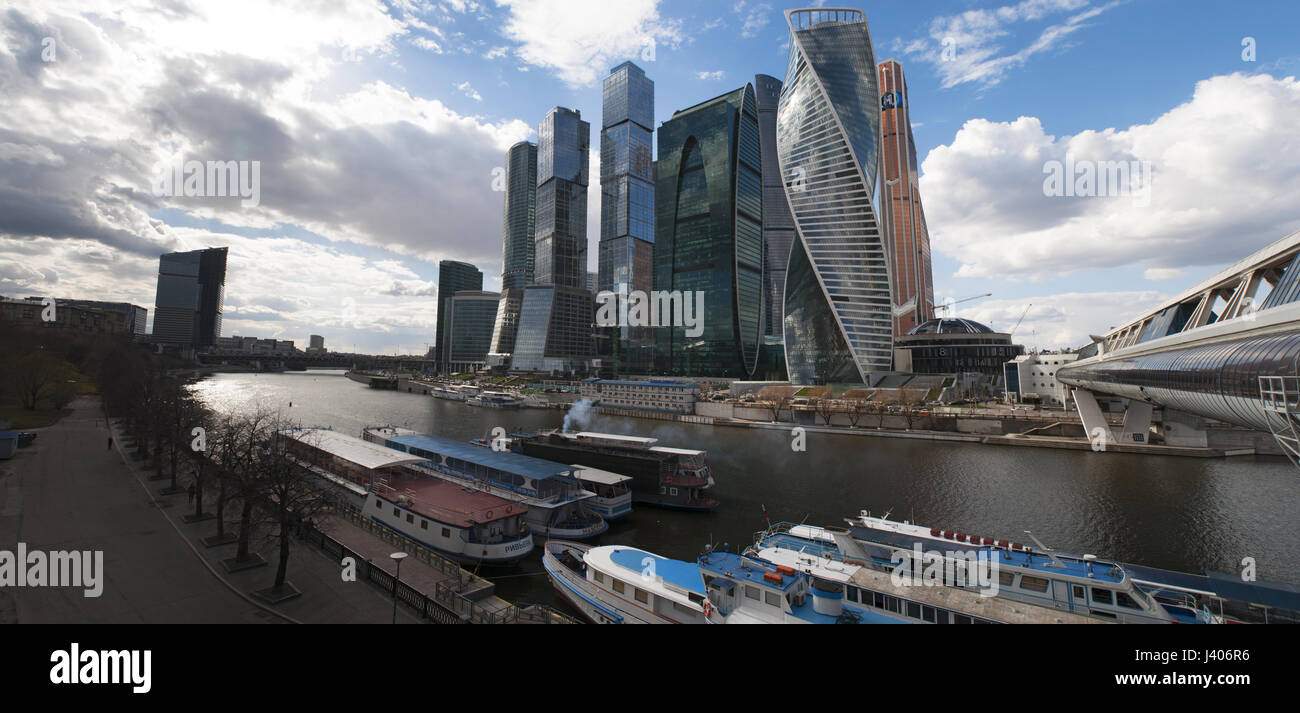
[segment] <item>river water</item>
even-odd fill
[[[793,452],[788,432],[596,416],[583,429],[658,437],[663,445],[706,450],[716,479],[715,494],[722,504],[714,513],[683,512],[639,506],[595,542],[632,545],[672,558],[693,560],[708,542],[743,547],[764,524],[763,507],[772,519],[833,526],[862,509],[930,526],[1025,542],[1025,529],[1054,549],[1181,571],[1241,571],[1243,558],[1254,557],[1259,578],[1300,584],[1300,534],[1295,526],[1295,508],[1300,499],[1300,473],[1281,457],[1188,458],[808,433],[806,452]],[[302,426],[325,426],[357,436],[366,425],[395,425],[454,439],[482,438],[498,425],[509,431],[558,427],[563,422],[563,411],[484,409],[426,396],[372,389],[343,377],[341,372],[313,371],[276,374],[218,374],[200,381],[194,388],[208,404],[222,411],[260,407],[279,409]],[[540,551],[515,568],[482,572],[497,583],[499,593],[511,601],[552,603],[554,599],[541,569]]]

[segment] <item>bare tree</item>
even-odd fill
[[[268,594],[279,597],[293,590],[286,580],[290,549],[290,539],[304,524],[312,521],[328,505],[328,501],[315,475],[299,463],[287,447],[288,439],[284,432],[296,426],[276,417],[269,426],[273,431],[265,449],[261,451],[258,464],[261,500],[276,530],[275,536],[279,545],[279,558],[275,580]],[[312,440],[310,433],[304,437],[309,444]]]
[[[829,426],[831,417],[833,414],[835,404],[833,400],[828,397],[826,398],[818,398],[812,400],[812,405],[816,413],[821,416],[825,425]]]

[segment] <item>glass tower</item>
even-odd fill
[[[763,199],[761,173],[761,143],[754,87],[749,85],[677,113],[659,128],[656,170],[656,196],[655,291],[703,292],[703,334],[691,337],[683,325],[657,329],[656,367],[659,371],[679,375],[749,378],[754,373],[762,334]]]
[[[483,274],[471,264],[450,260],[439,261],[438,291],[437,296],[438,301],[434,359],[441,371],[448,371],[450,351],[449,347],[450,333],[447,328],[451,319],[451,302],[458,291],[481,291]]]
[[[153,333],[156,339],[164,343],[193,347],[212,346],[221,335],[225,279],[229,249],[224,247],[185,252],[171,253],[160,256]]]
[[[521,289],[534,282],[535,217],[538,145],[528,142],[518,142],[507,151],[505,171],[505,198],[503,214],[503,260],[502,283],[503,289]]]
[[[864,383],[872,372],[888,372],[892,365],[892,304],[889,254],[877,221],[874,202],[878,164],[880,97],[870,34],[864,14],[858,10],[813,8],[785,12],[792,38],[786,80],[780,97],[777,119],[777,148],[785,189],[797,232],[787,271],[784,312],[785,351],[790,380],[797,384]]]
[[[486,362],[498,310],[500,294],[492,292],[474,291],[461,291],[452,296],[448,329],[450,333],[448,365],[448,372],[471,372],[482,368]]]
[[[911,329],[933,318],[934,300],[930,244],[919,192],[919,175],[910,119],[910,108],[906,80],[901,63],[891,59],[881,63],[878,68],[881,93],[881,220],[892,261],[894,337],[906,335]]]
[[[589,140],[590,124],[582,120],[579,112],[557,106],[550,111],[539,126],[535,229],[535,284],[587,289],[587,201]]]

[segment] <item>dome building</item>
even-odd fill
[[[994,332],[990,327],[970,319],[941,317],[921,323],[896,339],[894,347],[894,366],[896,371],[920,374],[948,374],[976,372],[995,378],[1002,377],[1003,364],[1024,353],[1024,346],[1012,343],[1010,333]]]

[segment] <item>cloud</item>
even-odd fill
[[[1160,281],[1176,279],[1180,279],[1184,277],[1184,272],[1176,268],[1151,268],[1144,271],[1143,278],[1152,281]]]
[[[1013,300],[988,299],[969,305],[955,305],[955,315],[986,324],[1001,333],[1014,329],[1013,342],[1030,348],[1047,349],[1077,348],[1088,344],[1090,334],[1102,334],[1133,319],[1172,296],[1153,290],[1135,290],[1122,292],[1090,293],[1075,292],[1040,295]]]
[[[1118,5],[1118,1],[1092,7],[1088,0],[1024,0],[1017,4],[990,9],[978,9],[937,17],[930,22],[928,37],[915,39],[903,45],[902,50],[906,55],[931,64],[939,76],[942,88],[948,88],[971,81],[985,87],[1000,83],[1009,71],[1024,64],[1035,55],[1061,47],[1070,35],[1087,26],[1087,22]],[[1041,21],[1065,13],[1073,13],[1039,31],[1037,37],[1014,52],[1005,52],[1001,42],[1008,40],[1017,24]]]
[[[470,82],[466,81],[452,85],[468,97],[481,102],[483,97],[471,86]]]
[[[949,144],[934,148],[923,161],[921,187],[933,248],[962,262],[956,276],[1042,279],[1078,271],[1138,264],[1150,270],[1230,263],[1300,228],[1294,197],[1300,192],[1300,176],[1293,159],[1300,154],[1300,80],[1235,74],[1198,81],[1191,99],[1148,123],[1056,137],[1047,134],[1039,118],[1023,117],[1007,122],[968,120]],[[1135,161],[1153,172],[1146,206],[1142,194],[1087,198],[1044,196],[1045,166],[1070,159],[1076,162]]]
[[[697,72],[697,79],[702,80],[709,81],[722,80],[725,76],[725,70],[716,70],[714,71],[703,71]]]
[[[746,0],[738,0],[733,7],[733,11],[741,18],[741,36],[746,39],[756,37],[769,22],[772,6],[767,3],[762,3],[747,6]]]
[[[549,70],[571,87],[591,86],[615,64],[628,59],[639,62],[653,61],[659,50],[678,47],[684,38],[681,21],[660,17],[657,0],[570,0],[560,3],[543,0],[497,0],[509,12],[502,31],[504,36],[516,43],[516,55],[528,64]]]

